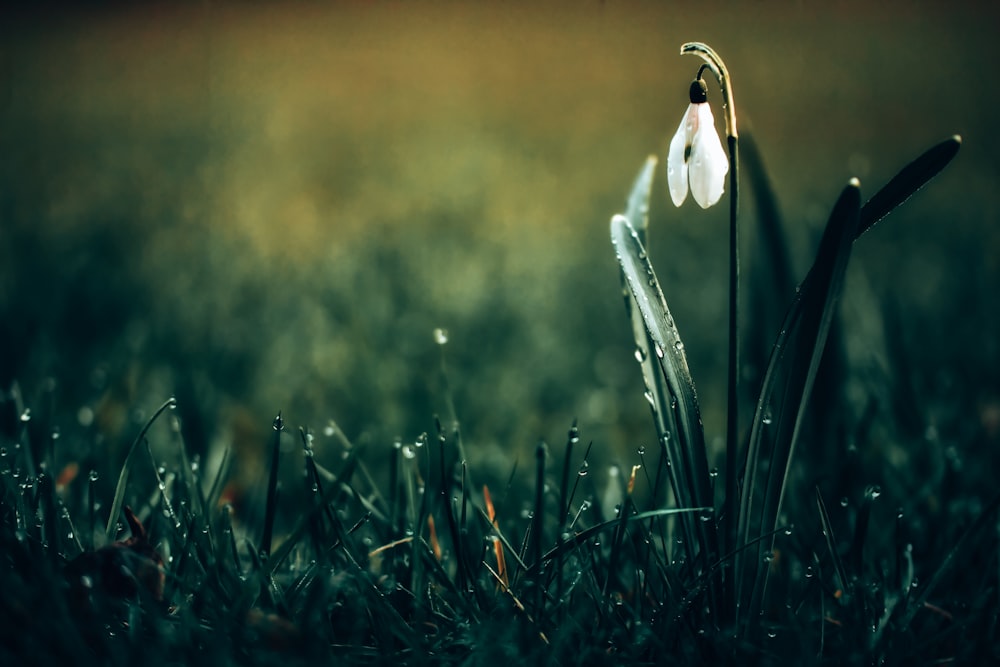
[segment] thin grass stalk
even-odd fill
[[[534,615],[536,619],[541,619],[544,609],[544,582],[542,562],[542,548],[544,501],[546,450],[545,442],[541,442],[536,449],[536,479],[534,511],[531,524],[533,553],[532,558],[532,567],[536,569],[533,580],[535,598]]]
[[[560,513],[557,528],[558,532],[557,543],[561,544],[567,531],[567,523],[570,509],[569,502],[569,478],[571,467],[572,454],[574,445],[579,442],[579,434],[575,418],[567,435],[567,442],[564,456],[562,473],[560,483]],[[564,561],[561,555],[557,561],[555,574],[557,587],[557,599],[561,617],[565,618],[566,609],[563,604],[565,591],[564,586],[564,576],[563,571]]]
[[[467,575],[465,567],[466,563],[464,553],[464,547],[459,528],[449,497],[452,485],[452,476],[447,473],[446,458],[446,449],[447,439],[438,422],[440,451],[440,498],[442,511],[446,513],[449,530],[456,566],[457,588],[464,590],[466,585]]]
[[[174,408],[177,402],[172,396],[158,408],[142,428],[130,447],[120,472],[105,532],[105,541],[111,543],[114,539],[119,517],[121,511],[128,478],[138,446],[144,439],[149,429],[165,410]]]
[[[209,493],[205,497],[205,506],[210,507],[215,506],[221,496],[223,489],[223,483],[228,474],[232,459],[232,450],[230,446],[226,446],[223,451],[222,458],[216,471],[209,489]]]
[[[51,475],[43,471],[38,474],[37,481],[38,508],[42,513],[42,533],[44,544],[51,553],[61,554],[59,534],[57,530],[58,519],[55,507],[54,486]]]
[[[552,548],[541,556],[541,563],[550,562],[561,554],[567,553],[581,546],[597,535],[607,530],[616,528],[620,523],[620,517],[615,517],[601,522],[575,533],[561,544]],[[695,507],[693,508],[669,508],[653,510],[627,516],[627,522],[645,522],[649,520],[678,515],[690,514],[695,515],[701,512],[710,511],[711,507]],[[599,569],[599,565],[594,564],[594,570]],[[596,591],[600,592],[600,586]],[[484,519],[488,520],[483,513]]]
[[[91,552],[94,548],[94,536],[97,528],[96,521],[97,489],[97,484],[99,477],[97,471],[92,469],[88,476],[87,498],[88,528],[87,533],[86,550]]]
[[[951,566],[960,552],[965,549],[970,540],[986,526],[991,516],[1000,509],[1000,494],[997,494],[960,536],[928,581],[914,601],[909,603],[905,612],[900,620],[899,627],[904,630],[908,628],[918,611],[923,609],[930,595],[943,580],[944,575]]]
[[[169,421],[179,452],[182,470],[181,478],[187,491],[187,495],[191,501],[195,511],[199,516],[208,514],[205,502],[205,497],[198,476],[194,474],[191,461],[186,450],[186,442],[182,433],[180,421],[176,416]]]
[[[265,511],[263,533],[261,538],[260,553],[265,559],[270,555],[272,543],[274,523],[277,511],[277,488],[280,448],[280,439],[284,424],[280,410],[272,424],[274,432],[272,443]]]
[[[400,488],[400,477],[402,461],[400,454],[402,450],[402,442],[398,439],[394,442],[390,453],[388,466],[389,472],[389,510],[388,515],[391,538],[395,539],[400,531],[399,521],[401,497]]]
[[[850,593],[850,581],[847,576],[845,568],[836,545],[836,540],[829,515],[821,493],[817,486],[815,492],[816,501],[821,523],[823,535],[834,566],[834,570],[840,583],[840,590],[846,593]]]
[[[305,464],[305,489],[313,506],[316,506],[317,501],[323,496],[324,490],[315,461],[312,443],[312,435],[300,427],[299,431],[302,444]],[[325,564],[327,551],[323,541],[324,534],[321,514],[317,514],[310,524],[310,535],[312,539],[317,562]],[[327,515],[332,514],[328,505],[326,511]],[[334,520],[330,518],[331,525]]]
[[[873,503],[880,493],[877,487],[870,486],[865,490],[862,500],[862,504],[857,516],[854,535],[850,551],[850,561],[853,571],[858,575],[862,574],[864,562],[864,547],[868,531]]]

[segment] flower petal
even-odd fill
[[[691,143],[691,153],[689,163],[691,192],[696,202],[703,208],[707,208],[718,202],[724,191],[725,179],[729,169],[727,154],[723,148],[715,125],[712,113],[707,102],[696,105],[697,120],[695,133]]]
[[[689,105],[676,132],[671,141],[668,152],[666,165],[668,186],[673,203],[678,208],[685,200],[688,190],[688,166],[686,158],[687,149],[690,145],[691,139],[694,133],[694,124],[698,121],[693,109],[694,105]]]

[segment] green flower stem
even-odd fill
[[[700,42],[692,42],[683,44],[679,53],[696,55],[706,61],[699,72],[708,69],[713,74],[722,92],[730,166],[730,244],[728,377],[725,498],[725,551],[734,551],[737,547],[738,480],[737,457],[739,433],[739,370],[740,366],[738,305],[739,301],[739,234],[738,219],[739,197],[739,154],[735,107],[730,77],[724,62],[712,48]],[[737,590],[734,580],[740,573],[734,573],[726,578],[726,589],[729,594],[730,610],[735,614]]]

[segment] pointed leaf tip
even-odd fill
[[[859,225],[856,236],[860,237],[893,210],[905,201],[947,166],[957,153],[961,145],[961,138],[958,134],[953,136],[933,146],[903,168],[862,207]]]
[[[649,202],[651,190],[658,158],[654,155],[649,155],[633,183],[633,184],[626,202],[626,208],[625,215],[632,227],[642,235],[648,226],[649,210]],[[645,237],[640,237],[643,242]]]

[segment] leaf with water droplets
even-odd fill
[[[788,481],[789,464],[802,427],[806,408],[830,328],[833,321],[859,219],[860,201],[859,183],[852,179],[838,199],[831,214],[814,263],[793,299],[771,353],[750,431],[737,530],[742,544],[748,544],[775,531]],[[745,554],[739,551],[736,556],[737,578],[743,575]],[[758,486],[758,474],[764,476],[763,487]],[[756,608],[763,600],[751,601],[751,608]],[[768,545],[758,542],[758,551]]]
[[[680,507],[712,506],[712,496],[703,431],[694,383],[689,370],[683,344],[638,233],[625,216],[615,215],[611,222],[611,236],[624,280],[629,289],[625,302],[632,323],[636,346],[657,351],[655,355],[647,355],[641,364],[646,388],[645,396],[652,408],[655,425],[666,455],[677,463],[668,470],[670,480]],[[715,554],[715,535],[692,517],[682,517],[689,544],[696,542]],[[679,437],[671,439],[664,436],[674,429]]]

